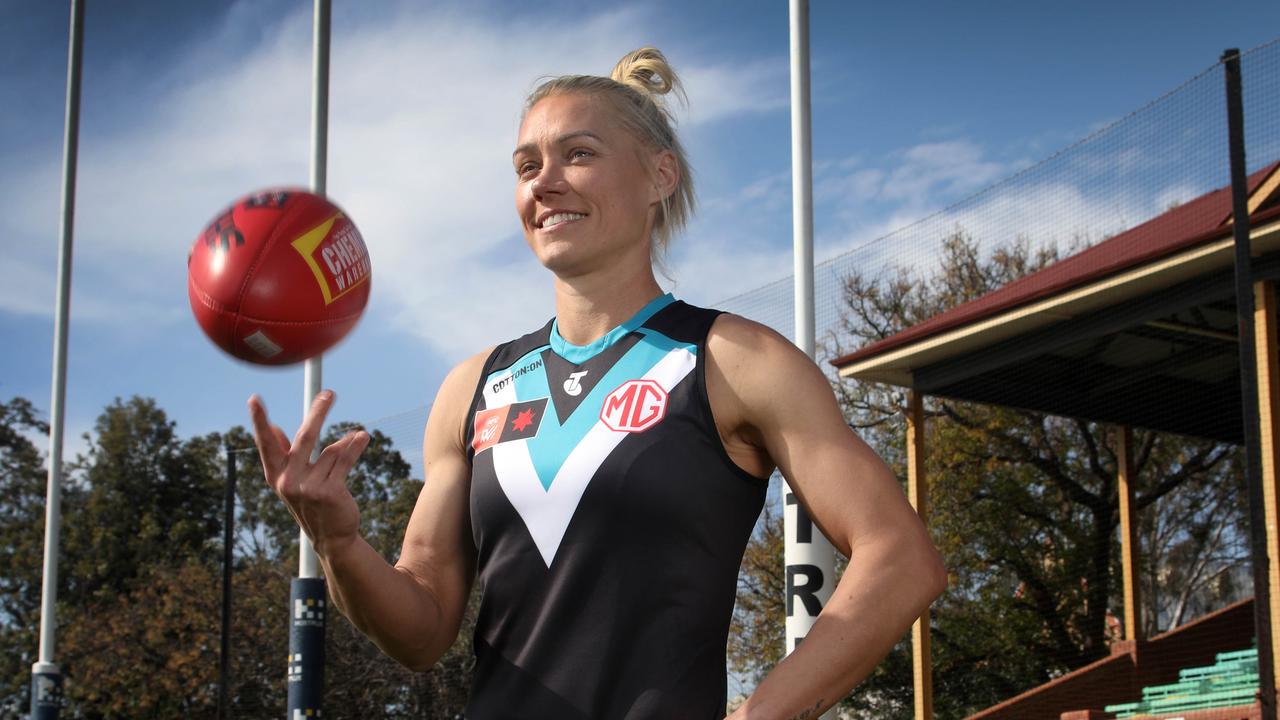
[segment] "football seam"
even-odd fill
[[[293,325],[298,326],[315,325],[336,324],[345,322],[359,317],[361,313],[354,313],[335,318],[316,320],[303,320],[297,321],[264,319],[246,315],[238,312],[237,316],[239,320],[262,324],[285,326]]]
[[[232,314],[236,314],[234,311],[230,310],[228,306],[212,297],[199,283],[194,277],[190,277],[190,287],[196,291],[198,299],[208,308],[221,313]]]
[[[208,308],[217,312],[235,316],[238,319],[262,324],[283,325],[310,325],[333,324],[345,322],[353,318],[359,318],[363,312],[356,312],[326,319],[293,321],[262,318],[246,314],[240,311],[231,310],[228,306],[215,299],[192,278],[191,283],[192,288],[196,291],[198,300]]]
[[[236,295],[237,317],[245,317],[240,310],[243,306],[245,297],[251,281],[261,260],[280,234],[280,228],[284,213],[281,213],[281,217],[277,218],[277,222],[273,226],[271,232],[266,241],[262,243],[246,270],[241,286]],[[238,321],[234,327],[238,327]]]

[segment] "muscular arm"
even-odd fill
[[[818,527],[851,562],[804,643],[769,674],[731,720],[816,718],[868,675],[944,587],[945,573],[938,554],[888,466],[846,426],[828,382],[819,369],[788,341],[762,326],[733,316],[721,316],[709,337],[708,382],[717,419],[731,453],[752,465],[753,454],[778,467]]]
[[[400,558],[393,568],[359,535],[325,546],[317,542],[317,550],[329,582],[330,592],[341,611],[388,655],[413,670],[424,670],[436,662],[455,640],[462,620],[474,572],[474,550],[470,531],[468,501],[469,472],[464,445],[465,416],[487,352],[463,363],[449,374],[435,400],[424,434],[424,484],[408,524]]]

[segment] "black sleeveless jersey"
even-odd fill
[[[589,346],[572,346],[559,336],[554,320],[538,331],[496,348],[487,361],[473,402],[467,440],[472,466],[470,509],[482,594],[474,641],[476,663],[467,714],[468,720],[679,720],[721,720],[726,698],[726,644],[741,557],[764,500],[766,482],[736,467],[724,450],[711,415],[703,364],[707,334],[718,312],[693,307],[665,295]]]

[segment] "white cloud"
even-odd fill
[[[1187,202],[1205,193],[1206,190],[1184,183],[1169,187],[1156,194],[1152,209],[1157,213],[1162,213],[1176,206]]]
[[[720,64],[704,66],[693,66],[686,70],[677,69],[684,81],[689,97],[694,99],[680,117],[684,124],[694,126],[707,124],[738,115],[773,111],[789,108],[789,58],[777,57],[737,64]]]
[[[882,193],[887,199],[906,200],[938,192],[952,197],[976,191],[1007,174],[1010,170],[1003,164],[985,159],[983,149],[966,139],[916,145],[902,153],[902,162],[889,173],[883,184]]]

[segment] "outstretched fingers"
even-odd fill
[[[260,397],[255,394],[249,398],[248,405],[254,431],[255,443],[259,452],[267,478],[274,476],[287,462],[290,450],[288,439],[280,428],[270,423],[265,407]]]
[[[329,473],[330,478],[345,482],[345,477],[352,469],[362,453],[371,441],[370,435],[364,431],[358,431],[344,438],[346,442],[336,455],[334,464]]]
[[[315,447],[328,412],[332,405],[335,398],[334,393],[329,390],[322,390],[314,399],[295,437],[288,459],[288,463],[293,466],[303,468],[310,464],[311,457]]]
[[[363,431],[355,431],[347,434],[325,448],[322,452],[315,465],[315,472],[321,481],[335,480],[340,483],[345,483],[345,476],[350,471],[369,442],[369,435]]]

